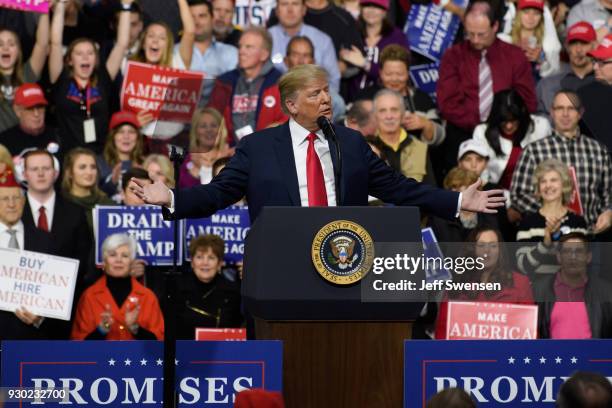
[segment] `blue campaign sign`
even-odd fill
[[[404,27],[404,31],[407,35],[411,50],[419,53],[439,63],[445,50],[452,45],[457,31],[461,22],[459,17],[432,2],[426,5],[418,4],[413,4],[410,10],[406,23]],[[457,5],[463,8],[467,7],[468,0],[451,0]]]
[[[163,391],[163,342],[151,341],[84,341],[80,342],[60,341],[8,341],[3,343],[2,368],[2,387],[14,387],[67,389],[68,393],[63,404],[40,400],[42,404],[26,403],[8,403],[5,408],[33,406],[60,407],[68,405],[87,406],[138,407],[161,406]],[[211,342],[179,341],[177,345],[176,370],[176,382],[179,395],[179,406],[201,406],[232,407],[236,393],[249,388],[261,388],[273,391],[282,391],[282,343],[277,341]]]
[[[435,101],[437,100],[436,91],[437,82],[439,77],[439,68],[440,64],[437,62],[433,62],[435,63],[410,66],[410,76],[412,84],[417,88],[426,93]]]
[[[225,209],[218,211],[210,217],[201,219],[187,219],[185,225],[185,259],[190,262],[189,249],[189,245],[192,239],[197,236],[203,234],[213,234],[218,235],[225,240],[225,260],[227,263],[234,264],[242,260],[244,256],[244,241],[250,228],[250,220],[247,206],[232,206]]]
[[[425,258],[439,258],[444,259],[444,256],[441,251],[436,237],[432,228],[429,227],[421,230],[424,253]],[[427,263],[425,272],[426,274],[426,282],[430,283],[435,281],[444,280],[452,280],[452,273],[445,268],[438,269],[435,262],[433,263]]]
[[[96,248],[96,261],[98,265],[102,264],[102,253],[101,249],[105,238],[114,233],[127,233],[137,240],[137,258],[145,260],[150,265],[172,265],[174,248],[174,237],[173,222],[164,220],[160,208],[156,206],[97,206],[93,211]],[[178,262],[181,263],[182,246],[183,242],[179,238]],[[179,222],[179,237],[182,236],[183,222]]]
[[[503,340],[481,341],[477,340],[463,341],[405,341],[404,396],[404,407],[409,408],[421,407],[425,408],[427,399],[442,389],[453,387],[459,387],[465,389],[481,408],[495,407],[536,408],[541,407],[552,408],[560,386],[574,371],[581,370],[596,372],[608,377],[612,377],[612,340]]]

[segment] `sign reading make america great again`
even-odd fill
[[[45,400],[30,402],[5,404],[5,408],[48,407],[161,407],[163,391],[163,341],[8,341],[2,343],[2,387],[19,387],[66,390],[66,395],[62,400],[53,402]],[[179,407],[233,407],[236,394],[244,389],[261,388],[271,391],[282,391],[282,341],[246,341],[236,342],[220,341],[177,341],[176,368],[176,387],[179,398]]]
[[[435,62],[439,62],[446,49],[451,46],[461,22],[458,16],[431,2],[428,4],[412,4],[404,29],[410,44],[410,49],[423,55],[431,59]],[[466,8],[469,0],[450,0],[461,8]]]
[[[156,120],[173,121],[183,123],[190,123],[199,100],[205,73],[174,69],[166,67],[129,61],[121,90],[121,108],[135,113],[146,111],[151,112]]]
[[[554,408],[559,386],[577,370],[597,372],[612,379],[612,340],[523,340],[423,341],[411,340],[404,343],[405,362],[404,371],[404,408],[425,408],[427,400],[441,390],[451,387],[460,387],[470,394],[480,408],[501,407],[524,408]]]

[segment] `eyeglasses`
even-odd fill
[[[24,197],[20,195],[16,195],[14,196],[6,196],[0,197],[0,203],[3,205],[7,205],[10,203],[19,203],[23,198]]]
[[[593,58],[591,58],[591,61],[594,66],[597,65],[602,66],[602,67],[608,64],[612,63],[612,60],[600,60]]]

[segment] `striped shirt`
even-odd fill
[[[550,136],[527,145],[522,153],[513,175],[511,186],[511,197],[512,207],[522,213],[535,212],[539,209],[540,205],[536,195],[536,186],[533,180],[534,173],[538,164],[547,159],[558,159],[567,165],[575,168],[581,198],[584,210],[584,216],[589,226],[593,226],[597,219],[598,215],[611,206],[612,171],[609,154],[604,146],[595,140],[581,134],[574,138],[569,138],[554,132]]]

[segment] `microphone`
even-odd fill
[[[341,191],[341,180],[342,162],[342,158],[339,143],[332,125],[328,118],[324,116],[317,117],[317,124],[324,134],[326,138],[334,144],[336,155],[336,164],[334,167],[335,180],[336,200],[336,205],[340,207]]]
[[[317,125],[320,127],[323,132],[326,138],[330,140],[335,141],[336,137],[335,132],[329,120],[324,116],[319,116],[317,119]]]

